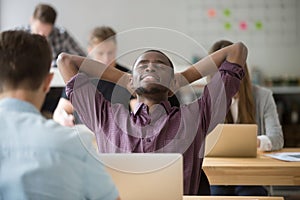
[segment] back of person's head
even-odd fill
[[[116,42],[116,36],[115,38],[116,33],[111,27],[105,26],[101,26],[93,29],[90,35],[89,41],[89,45],[91,46],[96,45],[103,41],[107,40],[111,40],[115,42]]]
[[[55,23],[57,14],[54,8],[47,4],[38,4],[35,8],[33,15],[33,18],[38,20],[42,22],[43,23],[54,25]]]
[[[0,91],[7,90],[24,89],[33,91],[38,89],[42,83],[45,78],[49,73],[52,57],[51,50],[47,41],[46,38],[40,35],[27,33],[23,31],[4,31],[6,32],[1,32],[0,37]]]
[[[246,62],[244,67],[245,75],[245,76],[242,81],[238,92],[239,98],[239,106],[238,111],[239,115],[238,122],[241,123],[255,123],[255,106],[253,97],[252,86],[248,68]],[[226,40],[221,40],[214,43],[209,51],[209,55],[210,54],[223,48],[229,46],[233,44],[233,42]],[[226,118],[226,122],[232,123],[233,121],[230,111]]]

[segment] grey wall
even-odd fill
[[[265,75],[270,76],[300,76],[299,64],[300,60],[300,14],[300,2],[296,0],[238,0],[226,0],[222,1],[216,0],[188,0],[184,1],[178,0],[154,0],[150,1],[142,0],[112,0],[108,1],[102,0],[45,0],[55,7],[58,12],[57,24],[66,27],[80,43],[82,47],[86,48],[88,32],[95,26],[106,25],[114,27],[120,34],[118,35],[120,62],[127,65],[131,64],[138,53],[136,50],[145,47],[155,47],[167,49],[181,70],[192,59],[193,55],[204,56],[213,42],[224,37],[233,41],[243,41],[249,48],[248,64],[251,68],[255,66],[262,70]],[[5,30],[20,25],[27,24],[35,6],[40,1],[34,0],[0,0],[0,29]],[[252,25],[257,19],[263,23],[263,30],[256,30]],[[248,23],[248,30],[239,30],[238,24],[243,20]],[[206,12],[212,8],[216,12],[216,16],[210,18]],[[228,22],[233,26],[230,30],[225,30],[223,25]],[[232,12],[230,16],[224,16],[224,9],[228,9]],[[142,27],[160,27],[164,29],[144,28]]]

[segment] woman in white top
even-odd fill
[[[247,65],[245,65],[245,76],[242,82],[238,93],[234,96],[230,110],[226,117],[225,123],[254,124],[258,125],[257,147],[262,151],[269,151],[278,150],[283,148],[283,135],[281,126],[279,120],[275,102],[271,90],[252,84],[251,82]],[[211,191],[212,195],[221,195],[260,196],[264,196],[268,195],[267,190],[261,186],[212,186]],[[214,52],[232,44],[232,42],[224,40],[222,40],[215,43],[211,48],[210,53]]]

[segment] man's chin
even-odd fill
[[[159,86],[155,85],[156,86],[140,87],[136,89],[136,93],[139,95],[148,94],[160,94],[168,91],[168,89],[160,85]]]

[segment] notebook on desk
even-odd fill
[[[100,154],[100,158],[109,174],[110,174],[119,191],[120,198],[123,200],[164,200],[168,199],[181,200],[183,196],[183,162],[181,154],[172,154],[150,153],[133,153],[129,154],[115,153],[110,154]]]
[[[206,136],[205,151],[205,156],[208,157],[256,157],[257,153],[257,124],[219,124]]]

